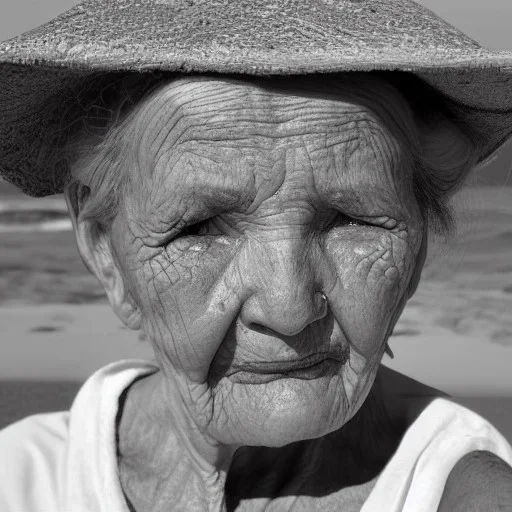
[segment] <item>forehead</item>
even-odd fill
[[[292,77],[287,79],[251,80],[242,80],[201,77],[193,77],[176,80],[164,85],[148,99],[144,101],[136,117],[136,125],[141,146],[148,156],[153,152],[155,157],[173,145],[177,146],[189,142],[207,142],[213,149],[215,142],[232,143],[236,147],[257,148],[265,142],[274,141],[264,147],[282,147],[294,143],[296,138],[315,134],[330,135],[353,131],[358,124],[362,132],[366,127],[391,136],[389,118],[383,103],[398,98],[398,93],[380,81],[374,80],[370,82],[335,80],[331,78]],[[235,141],[245,140],[248,144],[244,147]]]
[[[232,208],[242,211],[252,205],[257,197],[263,200],[276,192],[285,180],[306,181],[328,202],[337,202],[347,192],[354,196],[371,194],[373,189],[394,188],[395,183],[403,179],[402,166],[404,148],[398,137],[393,115],[388,117],[385,102],[393,103],[394,108],[404,108],[397,93],[379,83],[347,83],[325,78],[292,78],[285,80],[254,81],[200,77],[190,77],[165,84],[142,105],[132,123],[132,135],[138,142],[135,176],[137,194],[146,205],[150,196],[160,205],[165,200],[193,209],[220,209]]]

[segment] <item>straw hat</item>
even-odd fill
[[[253,75],[280,75],[382,70],[411,72],[439,92],[450,113],[466,125],[478,146],[481,161],[492,155],[512,135],[512,52],[488,51],[428,10],[410,0],[87,0],[46,24],[0,45],[0,174],[30,195],[41,196],[61,191],[68,172],[68,162],[61,156],[67,133],[62,124],[63,116],[87,100],[83,93],[85,87],[99,87],[120,72],[144,72],[149,71],[239,73]],[[405,91],[412,95],[416,90],[404,76],[398,80]]]

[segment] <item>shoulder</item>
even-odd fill
[[[473,451],[462,458],[455,466],[447,479],[438,512],[448,512],[507,511],[512,509],[512,467],[496,455],[486,451]]]
[[[30,416],[7,427],[0,431],[0,510],[30,512],[35,511],[50,510],[56,503],[56,498],[57,481],[63,461],[67,440],[69,413],[65,412],[60,412]]]
[[[385,368],[381,376],[388,408],[406,418],[409,432],[409,441],[414,440],[413,447],[410,442],[406,447],[418,449],[418,460],[422,460],[423,476],[427,477],[428,487],[433,485],[433,480],[438,480],[441,499],[438,512],[472,512],[512,510],[512,467],[508,464],[512,459],[512,449],[505,439],[489,422],[472,411],[454,402],[445,394]],[[425,485],[422,479],[421,486]]]

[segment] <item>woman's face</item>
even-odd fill
[[[140,309],[146,334],[150,337],[168,386],[178,393],[199,430],[226,444],[279,446],[298,440],[318,437],[341,427],[357,412],[372,384],[388,338],[422,264],[423,223],[413,194],[410,156],[394,135],[370,109],[348,99],[343,85],[325,79],[303,80],[301,94],[295,90],[261,88],[250,82],[188,77],[167,85],[141,108],[133,122],[131,135],[141,140],[130,171],[130,186],[122,210],[112,226],[112,247],[127,289]]]

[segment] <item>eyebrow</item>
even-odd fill
[[[153,185],[147,196],[144,197],[143,214],[143,223],[155,238],[159,240],[158,244],[173,237],[185,227],[222,213],[235,210],[242,210],[250,205],[256,194],[253,184],[249,182],[231,181],[227,187],[224,162],[218,162],[203,155],[184,152],[174,163],[175,167],[180,169],[177,179],[180,183],[176,186],[166,183],[165,187],[169,192],[163,196],[160,188],[154,193],[155,181],[159,178],[153,174],[151,181]],[[193,174],[187,171],[187,166],[192,166],[195,172],[203,172],[201,186],[187,180]],[[173,173],[168,167],[160,166],[159,173]],[[163,177],[172,183],[173,178]],[[231,173],[235,178],[242,176]]]
[[[382,130],[363,129],[352,132],[350,137],[341,138],[335,138],[324,147],[330,154],[324,165],[326,181],[315,180],[316,187],[319,191],[323,201],[335,208],[342,210],[349,207],[353,209],[359,207],[366,213],[370,212],[383,203],[396,206],[395,210],[401,209],[403,203],[399,200],[405,190],[408,194],[413,181],[412,172],[408,172],[408,166],[412,161],[412,157],[402,143]],[[346,144],[354,146],[351,150],[347,149]],[[357,169],[357,165],[361,165],[361,169]],[[361,159],[357,163],[358,155]]]

